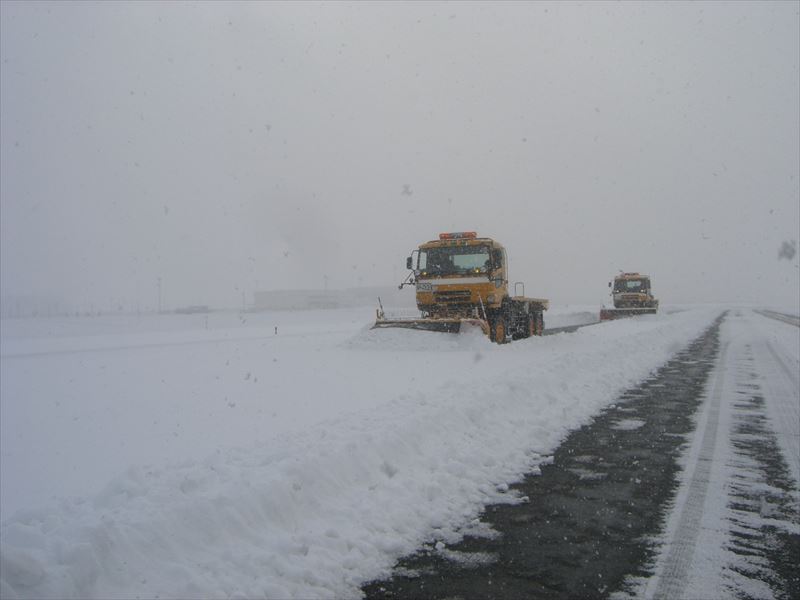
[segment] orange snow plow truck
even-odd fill
[[[600,320],[609,320],[645,314],[653,314],[657,312],[659,302],[652,294],[649,276],[633,272],[619,274],[608,285],[613,288],[611,292],[614,308],[602,308],[600,312]]]
[[[421,244],[407,259],[406,266],[411,272],[399,287],[414,285],[416,290],[416,305],[422,316],[411,318],[390,318],[385,315],[382,305],[377,312],[377,318],[373,328],[406,328],[442,332],[456,333],[466,326],[477,326],[496,343],[504,343],[510,339],[520,339],[542,334],[544,327],[543,313],[549,306],[549,300],[524,297],[524,283],[514,283],[514,295],[509,294],[508,261],[504,247],[491,238],[478,237],[476,232],[441,233],[438,239]],[[523,295],[515,295],[519,288]]]

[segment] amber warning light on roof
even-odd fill
[[[471,232],[464,232],[442,233],[439,234],[439,240],[452,239],[471,239],[477,237],[477,233],[473,231]]]

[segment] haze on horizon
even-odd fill
[[[416,245],[446,231],[474,230],[506,245],[513,279],[525,281],[526,293],[560,303],[600,304],[607,299],[607,282],[620,269],[649,273],[661,303],[740,302],[800,310],[800,72],[800,2],[320,2],[85,3],[0,2],[0,285],[3,297],[51,297],[66,306],[154,307],[160,277],[166,305],[239,306],[254,290],[397,285],[405,275],[405,258]]]

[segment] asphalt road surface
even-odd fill
[[[608,598],[612,593],[629,593],[632,578],[650,578],[657,549],[653,538],[660,532],[679,483],[679,459],[697,423],[693,417],[704,400],[704,391],[720,351],[719,331],[723,314],[697,339],[641,385],[624,393],[616,403],[597,416],[593,422],[571,433],[554,454],[551,462],[512,487],[530,500],[524,504],[488,506],[481,518],[487,535],[465,537],[460,543],[446,546],[440,542],[402,559],[388,580],[372,582],[362,588],[368,599],[551,598]],[[760,561],[768,566],[775,597],[800,598],[800,582],[793,570],[800,552],[797,535],[751,540],[745,537],[735,541],[741,553],[757,554]],[[764,471],[780,484],[787,477],[778,464],[770,466],[778,454],[766,435],[762,444],[748,447],[755,460],[765,461]],[[749,440],[760,434],[761,420],[742,421],[741,432]],[[655,597],[680,596],[682,590],[663,588],[669,578],[661,578]],[[666,568],[683,569],[686,555],[677,554]],[[742,506],[754,504],[743,491]],[[753,399],[753,410],[758,411],[758,399]]]

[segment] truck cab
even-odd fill
[[[421,244],[407,260],[407,267],[413,271],[413,279],[409,282],[415,285],[417,306],[422,313],[435,317],[467,312],[482,305],[484,310],[499,308],[507,291],[507,259],[505,250],[500,244],[489,238],[479,238],[475,232],[441,233],[439,239]]]
[[[468,322],[479,325],[495,341],[502,344],[509,339],[519,339],[542,334],[544,329],[543,312],[548,309],[549,300],[525,297],[523,283],[515,283],[514,288],[522,287],[522,295],[509,294],[508,261],[505,248],[493,239],[479,236],[474,232],[441,233],[438,239],[423,243],[407,258],[406,267],[412,271],[400,287],[414,284],[416,291],[416,304],[423,318],[413,321],[413,327],[452,331],[458,323]],[[407,326],[396,320],[390,322],[379,318],[376,327]]]
[[[650,279],[648,276],[637,273],[623,273],[615,277],[613,284],[610,281],[609,286],[613,285],[612,289],[613,303],[615,308],[656,308],[658,302],[652,295]]]

